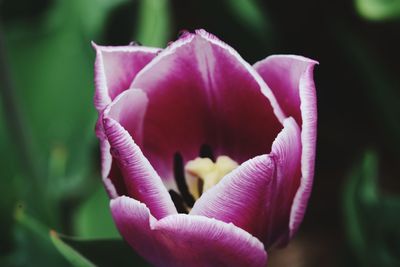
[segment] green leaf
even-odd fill
[[[96,190],[78,209],[75,215],[74,220],[75,233],[79,236],[83,238],[121,238],[112,219],[109,206],[109,199],[105,192],[104,187],[99,186]]]
[[[52,233],[53,236],[54,234],[63,245],[68,246],[68,250],[73,250],[75,255],[79,255],[97,266],[111,267],[114,266],[128,266],[126,265],[144,267],[151,266],[132,250],[133,249],[122,240],[112,239],[86,239],[74,238]],[[63,251],[64,256],[68,256]],[[83,267],[87,265],[79,265]]]
[[[78,252],[74,249],[72,248],[62,240],[60,239],[55,231],[51,231],[50,234],[51,241],[52,241],[54,245],[58,250],[73,266],[78,267],[90,267],[95,266],[94,264],[84,257]]]
[[[18,205],[15,214],[18,229],[24,231],[20,239],[20,246],[7,264],[13,266],[26,266],[29,261],[29,266],[66,266],[64,258],[74,266],[100,266],[104,267],[123,266],[129,265],[141,267],[142,266],[151,266],[134,252],[134,250],[121,239],[86,239],[66,236],[51,230],[35,218],[27,214],[22,205]]]
[[[164,47],[166,44],[170,35],[170,25],[169,4],[169,0],[140,0],[139,12],[138,25],[136,37],[137,40],[145,45],[149,46]]]
[[[374,20],[378,21],[383,20],[396,19],[400,18],[400,0],[355,0],[355,6],[358,13],[363,17],[370,20]]]
[[[14,215],[15,223],[13,231],[15,240],[14,249],[4,260],[4,266],[30,266],[34,267],[51,266],[65,267],[69,266],[66,260],[61,256],[52,243],[49,237],[49,229],[38,220],[25,211],[25,206],[21,203],[16,206]]]

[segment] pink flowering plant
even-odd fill
[[[303,218],[313,183],[316,137],[317,110],[313,71],[316,61],[296,55],[272,55],[251,66],[230,46],[203,30],[198,30],[194,33],[185,33],[165,49],[137,46],[101,46],[93,44],[96,51],[95,74],[95,105],[99,115],[96,132],[101,144],[103,181],[111,201],[111,211],[118,230],[133,249],[155,266],[266,266],[267,252],[272,245],[284,245],[296,233]]]

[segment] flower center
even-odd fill
[[[211,147],[207,145],[203,145],[200,149],[199,157],[193,160],[188,161],[184,167],[181,153],[175,153],[173,162],[174,174],[176,183],[179,193],[173,190],[169,190],[172,199],[179,213],[187,213],[193,206],[195,202],[202,194],[204,192],[208,190],[215,185],[227,174],[238,166],[236,162],[227,156],[219,156],[215,162],[215,159]]]
[[[185,167],[187,183],[189,188],[189,192],[193,195],[195,199],[199,199],[200,195],[215,185],[227,174],[233,170],[238,166],[237,162],[236,162],[227,156],[219,156],[215,162],[208,158],[197,158],[188,162]]]

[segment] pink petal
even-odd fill
[[[134,129],[135,137],[136,142],[140,142],[142,133],[141,128],[143,124],[143,118],[147,105],[147,97],[143,91],[131,89],[123,92],[116,98],[106,111],[108,116],[110,116],[122,123],[124,123],[123,127],[127,129]],[[96,125],[96,134],[100,141],[101,163],[103,181],[107,192],[111,198],[121,195],[127,194],[125,182],[117,164],[112,159],[110,152],[110,145],[103,128],[102,117],[104,116],[101,115]]]
[[[286,117],[293,116],[300,126],[302,123],[302,112],[300,108],[301,101],[300,90],[301,92],[300,84],[302,79],[308,79],[311,87],[311,83],[313,88],[301,88],[303,89],[315,97],[315,91],[312,73],[314,67],[317,62],[313,60],[304,57],[291,55],[274,55],[268,57],[265,59],[256,63],[254,67],[271,89],[284,113]]]
[[[144,122],[143,152],[162,177],[167,179],[172,177],[172,160],[175,152],[181,152],[185,162],[198,156],[201,144],[209,144],[215,152],[216,156],[223,154],[228,155],[241,163],[251,157],[265,153],[270,147],[275,137],[282,127],[278,119],[284,118],[281,111],[265,83],[253,68],[241,58],[237,52],[227,45],[204,31],[197,31],[196,34],[187,34],[166,49],[156,58],[138,73],[131,86],[135,88],[140,88],[148,94],[149,103]]]
[[[110,146],[103,128],[102,115],[101,115],[98,120],[96,124],[96,134],[99,139],[100,143],[101,168],[101,172],[103,183],[107,193],[110,198],[114,198],[118,196],[128,194],[126,190],[126,186],[122,175],[116,162],[112,158],[110,151]]]
[[[291,205],[299,183],[299,173],[301,148],[300,141],[300,131],[294,119],[290,117],[284,121],[284,128],[273,143],[271,154],[258,156],[245,162],[239,167],[223,178],[220,183],[204,193],[191,210],[190,215],[201,215],[234,224],[259,238],[267,246],[280,241],[285,241],[289,233],[289,218]]]
[[[143,123],[147,108],[148,104],[148,98],[145,92],[141,90],[137,89],[130,89],[121,93],[107,108],[104,112],[104,117],[108,117],[118,122],[125,130],[129,132],[132,137],[137,145],[141,146],[142,141],[143,137]]]
[[[122,235],[126,240],[136,251],[153,264],[157,266],[191,266],[195,267],[199,266],[266,266],[267,255],[261,242],[246,232],[236,226],[212,219],[200,216],[191,216],[183,214],[172,215],[158,221],[152,217],[145,205],[128,197],[121,197],[111,201],[111,208],[114,219],[119,230]]]
[[[112,173],[109,175],[118,175],[123,178],[122,182],[126,191],[129,196],[138,200],[146,204],[157,219],[162,218],[170,214],[176,214],[176,209],[169,195],[160,178],[143,154],[138,146],[133,140],[131,135],[114,119],[124,120],[124,116],[134,119],[134,115],[127,113],[119,113],[119,107],[125,103],[131,102],[136,107],[140,110],[136,104],[141,104],[145,106],[145,101],[139,101],[137,103],[130,101],[139,95],[144,95],[143,92],[136,90],[128,90],[114,101],[104,112],[103,117],[103,128],[111,147],[111,153],[116,164],[115,174]],[[136,109],[135,116],[140,117],[140,113]],[[110,179],[115,183],[111,176]]]
[[[110,153],[110,145],[104,132],[102,120],[102,115],[97,119],[95,131],[96,131],[96,135],[99,139],[100,143],[101,170],[102,179],[105,187],[106,191],[110,198],[114,198],[119,195],[118,191],[122,192],[121,188],[116,189],[117,185],[118,181],[113,181],[116,180],[112,177],[110,177],[110,173],[115,173],[111,171],[112,167],[112,157]]]
[[[146,259],[157,265],[161,265],[163,259],[165,258],[166,254],[160,246],[153,236],[154,235],[150,226],[153,225],[156,220],[150,213],[150,212],[146,205],[134,199],[124,196],[122,196],[111,200],[110,204],[111,208],[111,214],[120,233],[133,249]]]
[[[93,46],[96,50],[95,73],[95,85],[96,89],[95,94],[95,105],[97,110],[101,111],[118,95],[123,91],[129,88],[129,86],[136,74],[156,56],[160,49],[156,48],[143,47],[139,46],[100,46],[93,43]]]
[[[290,237],[296,232],[303,218],[312,187],[314,171],[316,144],[317,113],[315,85],[313,78],[313,68],[318,62],[303,57],[290,55],[278,55],[271,56],[255,64],[255,68],[260,74],[271,89],[276,97],[286,116],[293,116],[301,127],[302,158],[301,159],[301,182],[293,203],[290,219]]]

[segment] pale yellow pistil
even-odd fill
[[[236,162],[227,156],[219,156],[215,162],[208,158],[197,158],[193,160],[187,162],[185,166],[186,177],[189,191],[195,199],[199,199],[200,195],[215,185],[227,174],[239,166]]]

